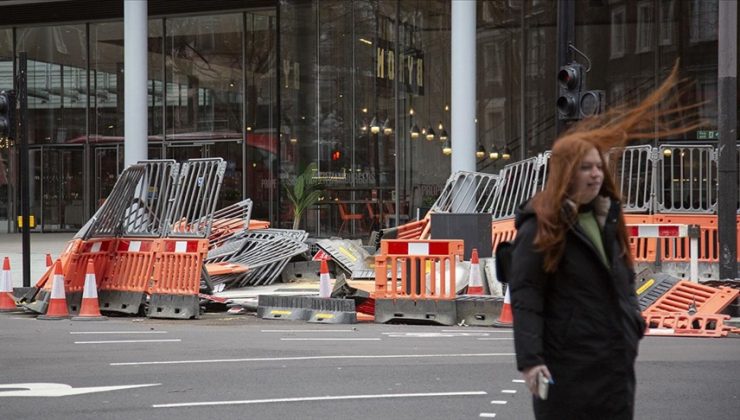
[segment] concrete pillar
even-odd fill
[[[147,0],[124,0],[124,78],[125,106],[124,110],[125,162],[124,166],[127,167],[141,160],[146,160],[148,155],[147,147],[148,121],[147,87],[148,73],[147,52],[148,25],[147,16]]]
[[[467,0],[453,0],[451,4],[451,130],[450,137],[452,149],[451,164],[451,171],[476,171],[476,160],[475,156],[477,141],[475,122],[476,114],[476,2]]]

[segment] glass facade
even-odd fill
[[[226,9],[219,3],[185,15],[173,5],[164,15],[151,16],[148,27],[148,109],[149,157],[175,159],[222,157],[228,162],[219,207],[250,197],[254,203],[253,218],[270,221],[274,227],[291,227],[294,215],[285,191],[309,164],[316,164],[315,179],[325,187],[319,203],[305,212],[299,226],[316,236],[366,237],[369,231],[414,219],[433,203],[449,175],[451,157],[441,152],[450,138],[451,7],[449,0],[276,0],[271,7]],[[18,53],[28,55],[28,105],[31,181],[31,208],[39,231],[77,230],[106,198],[123,166],[124,86],[123,59],[123,18],[13,25],[0,28],[0,89],[13,89]],[[659,139],[665,141],[717,142],[717,0],[607,0],[576,2],[574,45],[589,58],[588,88],[604,90],[608,105],[639,99],[660,83],[678,58],[683,75],[694,81],[687,102],[704,102],[700,112],[707,126],[680,139]],[[478,0],[477,5],[477,128],[478,172],[497,172],[507,163],[546,151],[557,136],[558,124],[555,105],[558,44],[558,2],[542,0]],[[0,230],[16,231],[15,216],[18,212],[17,150],[13,141],[0,142]]]

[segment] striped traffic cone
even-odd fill
[[[80,310],[78,316],[73,317],[72,320],[106,320],[107,318],[101,315],[99,306],[93,260],[88,259],[83,293]]]
[[[511,308],[509,287],[507,287],[503,304],[500,315],[498,320],[494,321],[494,326],[501,327],[513,327],[513,316]]]
[[[329,298],[331,295],[331,290],[329,272],[327,263],[326,259],[322,259],[320,267],[320,283],[319,296],[322,298]]]
[[[485,294],[480,274],[479,261],[478,252],[476,247],[472,251],[471,259],[469,280],[467,294],[470,295],[483,295]]]
[[[38,319],[47,320],[57,320],[69,318],[69,314],[66,301],[64,279],[61,261],[57,260],[54,266],[54,272],[52,280],[52,288],[47,310],[46,314],[38,316]]]
[[[47,268],[52,266],[53,262],[52,259],[51,254],[47,253],[46,256],[46,266]]]
[[[8,312],[17,310],[15,299],[13,297],[13,290],[10,269],[9,257],[4,257],[3,269],[0,275],[0,312]]]

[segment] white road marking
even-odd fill
[[[281,338],[280,341],[380,341],[380,338]]]
[[[97,341],[77,341],[73,344],[108,344],[131,343],[151,343],[174,342],[181,342],[181,339],[164,339],[160,340],[119,340]]]
[[[488,357],[501,356],[510,357],[516,355],[513,353],[478,353],[476,354],[409,354],[387,355],[344,355],[322,356],[275,357],[257,358],[221,359],[210,359],[190,360],[168,361],[128,362],[109,363],[113,366],[159,365],[179,364],[225,363],[279,361],[303,361],[314,360],[365,359],[405,359],[428,358],[461,357]]]
[[[517,393],[517,390],[503,390],[500,392],[507,394],[513,394]]]
[[[271,330],[262,330],[259,332],[266,333],[315,333],[338,332],[355,332],[357,331],[352,329],[332,330],[322,330],[318,329],[314,330],[293,330],[283,329],[285,330],[277,329]]]
[[[503,405],[507,404],[507,401],[505,400],[493,400],[492,399],[491,404]]]
[[[230,405],[258,404],[296,402],[323,401],[365,399],[403,398],[426,397],[463,396],[486,395],[486,391],[471,391],[467,392],[448,392],[426,393],[388,394],[345,395],[339,396],[305,397],[246,400],[224,401],[213,401],[185,403],[157,404],[152,405],[153,408],[167,408],[182,407],[205,406]]]
[[[0,397],[56,397],[78,395],[99,392],[103,392],[126,389],[157,386],[162,384],[140,384],[134,385],[112,386],[86,387],[74,388],[70,385],[57,383],[19,383],[15,384],[4,384],[0,385],[0,389],[13,389],[10,391],[0,391]]]
[[[480,417],[483,418],[494,418],[496,417],[496,413],[480,413]]]
[[[479,333],[512,333],[513,331],[511,328],[507,329],[500,329],[490,328],[492,329],[482,330],[457,329],[443,329],[440,331],[445,332],[458,332]]]
[[[69,332],[73,335],[96,334],[166,334],[168,331],[80,331],[78,332]]]
[[[477,340],[485,341],[504,340],[508,340],[510,341],[514,339],[513,337],[489,337],[487,338],[477,338]]]
[[[391,338],[431,338],[464,337],[475,337],[488,336],[488,333],[475,333],[459,332],[455,333],[431,332],[414,332],[400,333],[386,332],[388,333],[381,333]]]
[[[525,383],[525,380],[521,379],[513,379],[512,382],[517,383]]]

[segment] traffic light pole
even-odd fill
[[[556,68],[559,69],[570,62],[570,52],[569,45],[575,42],[575,0],[558,0],[557,7],[557,64]],[[556,110],[555,120],[556,124],[556,137],[560,135],[566,128],[565,124],[559,117],[558,111]],[[555,93],[554,98],[558,98],[560,89],[558,82],[556,80]]]
[[[20,52],[18,60],[18,76],[17,80],[18,88],[18,99],[20,105],[18,139],[20,144],[19,159],[19,178],[21,209],[22,253],[23,287],[30,287],[30,208],[29,201],[30,191],[28,135],[27,100],[27,52]]]
[[[718,206],[719,274],[721,279],[733,279],[738,277],[737,250],[737,227],[736,223],[738,195],[738,167],[737,156],[738,152],[737,137],[737,21],[737,2],[720,2],[719,7],[718,52],[718,126],[719,130],[718,183]]]

